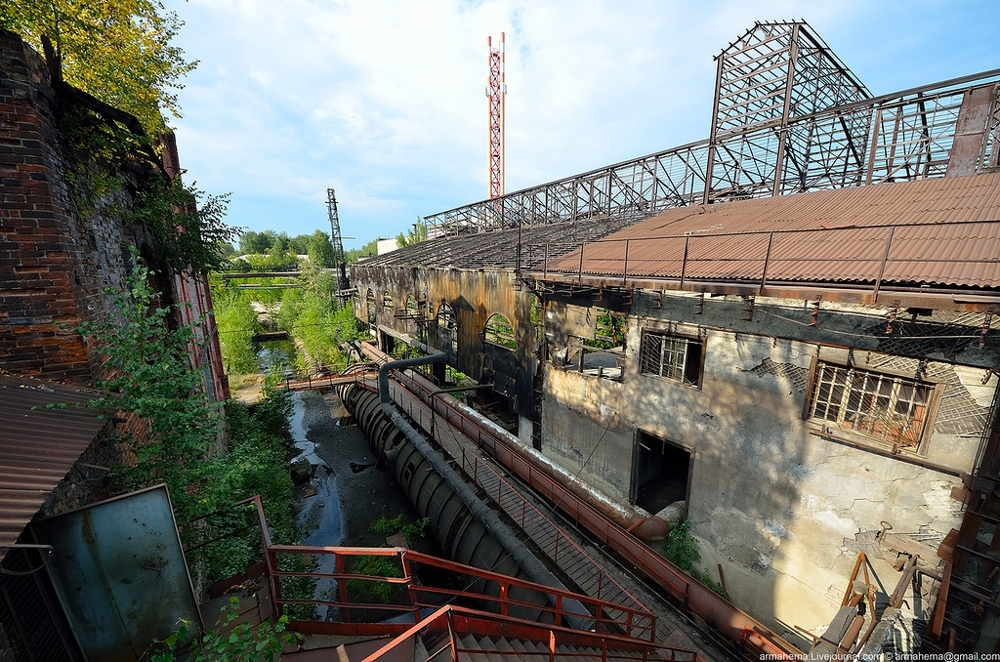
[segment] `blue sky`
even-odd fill
[[[487,37],[506,32],[506,191],[512,191],[708,137],[715,72],[714,56],[757,21],[804,19],[875,95],[1000,67],[1000,14],[991,0],[960,2],[801,1],[654,0],[164,0],[187,23],[174,42],[200,63],[179,93],[183,117],[173,119],[187,181],[211,193],[232,193],[227,223],[255,231],[271,229],[294,236],[328,229],[325,189],[336,188],[345,249],[355,248],[378,236],[395,236],[421,217],[487,198],[488,187],[486,77]]]

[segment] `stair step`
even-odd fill
[[[468,633],[458,637],[462,647],[469,649],[478,649],[473,651],[466,651],[458,657],[469,662],[495,662],[486,651],[492,648],[492,642],[487,643],[486,646],[474,634]],[[489,639],[484,637],[487,641]]]

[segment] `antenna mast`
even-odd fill
[[[327,188],[327,201],[328,213],[331,226],[331,237],[334,254],[335,267],[337,271],[337,282],[338,286],[337,297],[343,300],[351,296],[346,292],[350,287],[346,269],[346,263],[342,240],[337,204],[334,188]]]
[[[488,61],[489,73],[486,94],[488,99],[489,121],[489,199],[501,197],[504,193],[504,102],[506,91],[504,76],[504,62],[505,34],[501,32],[498,48],[492,48],[492,38],[488,36]]]

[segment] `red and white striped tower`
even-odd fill
[[[486,94],[488,98],[489,122],[489,199],[501,197],[504,193],[504,101],[506,90],[504,79],[504,35],[502,31],[498,48],[492,48],[492,38],[488,37],[489,54],[488,59],[489,73]]]

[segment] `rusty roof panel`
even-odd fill
[[[352,269],[368,267],[401,266],[413,266],[443,268],[473,269],[487,267],[508,268],[517,266],[519,242],[525,247],[520,256],[522,268],[532,268],[551,256],[563,254],[577,247],[586,241],[592,241],[625,225],[628,221],[620,221],[610,227],[605,224],[563,222],[515,229],[510,229],[429,239],[352,265]]]
[[[87,408],[86,404],[100,396],[96,391],[37,380],[0,376],[0,467],[0,559],[6,554],[5,546],[12,544],[58,484],[107,423],[100,417],[102,412]],[[46,405],[67,403],[67,408],[46,409]]]
[[[583,246],[583,261],[578,249],[548,263],[548,271],[615,276],[760,281],[766,273],[767,281],[857,283],[887,282],[970,287],[995,287],[1000,285],[1000,172],[970,177],[945,178],[879,186],[843,189],[675,209]]]

